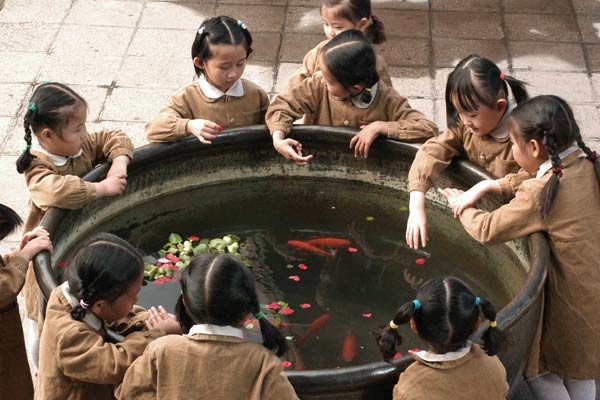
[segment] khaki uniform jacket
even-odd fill
[[[33,400],[33,386],[27,358],[17,300],[17,296],[25,282],[25,276],[29,263],[21,257],[14,257],[10,260],[0,257],[0,399],[21,400]]]
[[[419,191],[424,193],[435,184],[441,173],[445,170],[455,157],[465,157],[470,161],[479,166],[498,178],[504,177],[508,174],[517,173],[520,168],[512,154],[510,138],[496,139],[490,135],[482,136],[475,136],[461,121],[456,128],[449,128],[442,134],[429,140],[420,147],[411,166],[409,173],[409,191]],[[510,180],[501,180],[502,196],[511,197],[514,193],[515,188],[524,180],[530,177],[525,171],[512,176]]]
[[[121,383],[127,369],[135,359],[141,355],[152,340],[165,334],[163,330],[138,331],[128,334],[123,342],[116,344],[109,343],[104,340],[105,329],[96,330],[85,322],[74,320],[71,315],[72,307],[59,286],[53,290],[48,305],[40,346],[40,365],[35,394],[35,400],[98,400],[113,399],[114,387]],[[126,326],[131,330],[131,325],[136,329],[142,329],[143,323],[135,312],[141,309],[136,307],[128,318],[133,321],[130,325],[122,320],[115,327]]]
[[[457,360],[442,362],[428,362],[413,354],[416,361],[407,368],[400,376],[399,381],[393,389],[393,400],[473,400],[477,399],[496,400],[506,399],[509,387],[506,381],[506,371],[497,356],[489,356],[475,343],[468,354]]]
[[[256,400],[280,400],[297,399],[296,393],[284,373],[280,360],[267,349],[257,343],[250,343],[236,337],[217,335],[195,334],[191,336],[168,335],[150,344],[144,355],[134,362],[127,372],[122,384],[116,391],[117,398],[125,400],[133,399],[140,400],[158,399],[162,400],[181,399],[192,397],[198,400],[229,400],[233,399]]]
[[[545,301],[539,349],[533,348],[532,352],[539,352],[539,356],[527,367],[526,376],[532,377],[549,370],[562,378],[582,380],[600,378],[600,245],[600,189],[591,162],[585,158],[578,157],[584,153],[579,150],[563,159],[563,173],[555,200],[545,222],[540,217],[540,194],[545,184],[552,174],[551,169],[542,177],[524,181],[511,202],[491,212],[470,208],[464,211],[460,219],[468,233],[477,240],[485,244],[500,243],[538,231],[545,232],[550,242],[551,257],[545,291]]]
[[[104,130],[86,135],[82,148],[83,154],[76,158],[70,158],[64,166],[55,166],[45,153],[31,151],[36,157],[29,168],[24,174],[30,195],[29,212],[24,228],[24,232],[30,231],[38,225],[49,206],[67,209],[79,209],[96,198],[95,184],[91,182],[85,182],[80,178],[98,165],[122,155],[133,158],[133,145],[129,137],[120,130]],[[27,273],[24,291],[28,319],[40,320],[40,291],[36,281],[34,271],[31,267]]]
[[[369,107],[364,109],[355,106],[350,99],[340,100],[330,95],[321,73],[317,73],[311,77],[306,79],[289,91],[280,93],[272,102],[267,112],[266,121],[271,134],[277,130],[281,130],[289,134],[294,120],[301,118],[303,114],[314,114],[314,124],[328,126],[356,128],[377,121],[387,121],[387,136],[393,139],[414,142],[422,142],[438,133],[437,126],[426,118],[421,112],[411,108],[406,98],[400,95],[393,89],[380,82],[375,97]]]
[[[260,86],[246,79],[241,79],[244,90],[244,96],[238,97],[225,95],[217,99],[207,97],[202,91],[196,80],[178,91],[171,99],[168,105],[159,111],[158,115],[146,123],[145,130],[148,141],[153,142],[172,142],[190,135],[185,131],[188,121],[194,119],[204,119],[228,127],[263,124],[265,115],[269,102],[267,94]]]

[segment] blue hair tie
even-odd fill
[[[247,29],[247,27],[245,23],[241,20],[238,20],[237,22],[240,27],[245,30]]]
[[[412,301],[413,305],[414,305],[414,309],[415,311],[420,309],[421,308],[421,304],[419,300],[416,299]]]
[[[206,31],[206,27],[204,26],[203,26],[198,30],[198,34],[203,35]]]
[[[480,297],[475,297],[475,306],[479,306],[481,302],[481,301]]]

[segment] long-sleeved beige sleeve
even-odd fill
[[[521,169],[516,173],[509,174],[496,180],[500,186],[501,190],[501,195],[504,199],[508,200],[515,196],[516,192],[522,183],[524,181],[532,178],[532,175],[523,169]]]
[[[144,128],[147,138],[149,142],[171,142],[176,141],[189,135],[186,131],[188,120],[193,119],[192,112],[192,107],[189,96],[188,91],[184,88],[171,97],[169,104],[160,110],[156,116],[147,122]]]
[[[294,87],[277,95],[269,107],[265,119],[268,127],[271,134],[278,130],[289,133],[294,121],[300,118],[305,114],[314,114],[320,101],[326,94],[324,92],[325,86],[320,84],[313,76],[304,80]]]
[[[155,353],[151,347],[145,353],[133,362],[126,372],[122,382],[115,390],[115,397],[118,399],[127,400],[131,399],[150,400],[157,399],[157,370]]]
[[[90,134],[89,142],[93,150],[93,164],[95,165],[107,161],[112,162],[116,157],[124,155],[132,159],[134,147],[132,141],[126,133],[120,130],[112,130],[104,129]]]
[[[7,307],[16,301],[18,293],[20,292],[24,284],[27,270],[29,263],[21,257],[13,257],[5,263],[1,260],[4,266],[0,266],[0,309]]]
[[[449,129],[441,135],[430,139],[421,146],[416,155],[409,172],[409,191],[420,191],[425,193],[437,180],[439,176],[448,166],[451,162],[453,158],[463,154],[463,143],[453,130]]]
[[[394,101],[390,101],[387,106],[390,119],[387,123],[387,134],[389,138],[405,141],[418,142],[424,142],[428,139],[434,137],[438,132],[438,128],[436,124],[429,120],[424,114],[410,106],[408,100],[402,96],[398,96]]]

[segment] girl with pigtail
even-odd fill
[[[412,142],[422,142],[437,133],[437,127],[420,112],[411,108],[407,100],[390,87],[379,85],[380,77],[376,69],[375,54],[371,44],[364,34],[357,30],[352,29],[340,33],[330,40],[323,48],[320,58],[321,71],[282,92],[273,100],[267,112],[266,121],[272,137],[274,148],[287,159],[299,165],[305,165],[311,160],[312,155],[303,156],[301,143],[285,136],[290,132],[293,122],[306,114],[313,114],[314,124],[319,125],[356,128],[361,130],[350,140],[349,146],[357,157],[367,158],[372,143],[381,134],[393,139]]]
[[[128,164],[133,154],[133,146],[128,136],[122,131],[105,129],[92,133],[88,133],[85,126],[88,108],[86,101],[68,86],[55,82],[40,84],[34,91],[24,116],[24,126],[26,147],[16,163],[18,172],[24,175],[30,195],[29,213],[23,231],[28,232],[38,226],[44,214],[49,207],[56,207],[66,209],[78,209],[97,198],[120,195],[125,190]],[[33,269],[29,267],[24,288],[24,294],[29,325],[28,350],[32,366],[37,369],[39,336],[41,330],[40,295]],[[112,163],[105,179],[99,182],[85,182],[80,178],[98,165],[105,162]]]
[[[425,399],[431,400],[442,399],[464,400],[479,399],[505,399],[508,392],[505,369],[496,355],[506,347],[507,335],[497,327],[496,311],[492,303],[485,299],[475,296],[467,285],[459,279],[454,277],[429,279],[417,292],[416,299],[402,305],[387,327],[373,333],[384,359],[390,361],[396,352],[396,347],[402,343],[402,337],[398,330],[401,325],[409,323],[411,329],[426,344],[426,350],[410,351],[415,360],[401,375],[393,391],[393,400],[408,399],[414,400]],[[488,326],[483,335],[483,347],[469,341],[469,337],[477,331],[480,325],[480,313],[488,320]]]
[[[551,256],[545,293],[545,304],[536,347],[532,349],[525,372],[529,386],[538,399],[565,400],[595,400],[595,379],[600,378],[600,315],[598,297],[600,290],[600,191],[600,163],[596,152],[591,150],[584,142],[570,106],[561,97],[547,95],[536,97],[522,103],[511,114],[509,127],[513,154],[519,165],[534,177],[522,182],[510,203],[490,212],[468,206],[456,211],[456,202],[462,191],[447,188],[443,191],[468,233],[477,240],[485,244],[501,243],[539,231],[543,231],[550,242]],[[479,190],[478,197],[488,193],[498,193],[499,182],[492,180],[487,190]]]
[[[141,307],[135,306],[143,280],[144,264],[140,253],[126,241],[112,234],[101,233],[94,236],[81,246],[67,262],[67,280],[51,292],[41,339],[40,364],[34,399],[55,400],[71,399],[76,400],[105,400],[114,399],[113,390],[122,380],[126,370],[135,359],[140,356],[151,341],[163,335],[180,333],[181,329],[174,316],[164,314],[151,320]],[[104,339],[108,327],[126,336],[122,342],[114,344]]]
[[[285,340],[281,334],[265,317],[260,309],[251,270],[238,259],[228,254],[206,254],[193,259],[181,274],[181,293],[176,306],[176,315],[185,335],[164,337],[151,344],[143,356],[134,362],[127,372],[122,384],[116,391],[118,399],[150,398],[155,399],[176,399],[189,397],[189,393],[200,393],[202,398],[214,400],[243,399],[255,400],[264,399],[297,399],[294,389],[283,372],[281,361],[277,357],[283,355],[286,350]],[[263,345],[244,341],[244,321],[251,317],[258,319],[262,336]]]
[[[210,144],[225,127],[231,127],[262,124],[269,102],[267,94],[260,86],[242,77],[248,59],[252,52],[252,36],[244,22],[227,16],[219,16],[204,20],[195,34],[191,50],[191,56],[197,79],[181,89],[171,97],[169,104],[144,126],[148,142],[173,142],[188,136],[196,136],[201,143]]]

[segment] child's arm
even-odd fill
[[[281,363],[277,358],[273,357],[273,360],[269,360],[270,365],[268,366],[268,370],[264,378],[262,386],[262,392],[260,398],[266,400],[278,400],[282,399],[289,400],[296,400],[299,398],[284,372]]]
[[[513,197],[514,197],[516,192],[521,185],[523,181],[533,178],[528,172],[523,169],[521,169],[516,173],[509,174],[497,180],[500,187],[500,195],[507,201]]]
[[[501,187],[498,180],[484,180],[479,182],[465,192],[461,191],[457,196],[450,196],[448,190],[437,189],[438,191],[446,196],[453,210],[454,216],[455,218],[461,215],[466,208],[475,207],[478,201],[486,194],[492,194],[501,195]]]
[[[84,146],[90,146],[90,153],[85,151],[86,154],[90,154],[92,158],[94,166],[104,162],[115,162],[116,159],[120,157],[127,157],[130,161],[133,157],[133,153],[134,147],[132,141],[126,133],[120,130],[115,130],[103,129],[99,131],[91,133],[87,136]]]
[[[155,400],[157,397],[157,386],[158,376],[156,357],[153,345],[139,357],[135,360],[127,370],[121,384],[116,388],[114,392],[116,399],[128,400],[132,399],[147,400]]]
[[[386,113],[388,116],[386,123],[388,129],[384,132],[389,138],[403,141],[416,142],[422,143],[438,134],[439,132],[437,125],[431,121],[422,113],[415,109],[411,108],[407,99],[399,95],[394,89],[390,89],[388,93],[388,99],[386,103]]]

